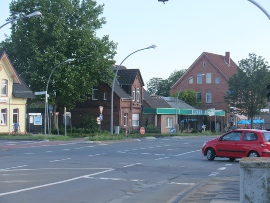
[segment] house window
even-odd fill
[[[203,67],[206,67],[206,63],[207,62],[203,61]]]
[[[217,84],[221,83],[220,82],[220,78],[218,77],[216,77],[215,82]]]
[[[172,117],[166,117],[166,128],[172,128],[173,126],[172,127],[173,119]]]
[[[6,124],[7,118],[7,109],[1,109],[1,125],[6,125],[7,123]]]
[[[132,91],[132,101],[135,101],[136,96],[135,93],[135,88],[133,88]]]
[[[132,114],[132,126],[139,126],[139,114]]]
[[[201,98],[202,100],[201,96],[201,92],[197,92],[197,101],[200,102],[201,102]]]
[[[189,80],[189,84],[193,84],[193,77],[190,77]]]
[[[1,92],[2,96],[7,96],[7,80],[3,79],[5,80],[2,80],[2,94]]]
[[[18,123],[19,121],[19,116],[18,118],[19,112],[18,108],[14,108],[16,109],[13,109],[13,123],[17,121]]]
[[[124,126],[127,126],[128,124],[128,114],[126,113],[124,113]]]
[[[92,100],[98,100],[98,89],[92,89]]]
[[[137,88],[137,102],[140,103],[140,88]]]
[[[197,73],[197,84],[202,84],[202,78],[203,74],[199,73],[198,75]]]
[[[211,84],[211,73],[206,73],[206,82],[207,84]]]
[[[207,92],[206,95],[206,103],[212,103],[212,93],[211,92]]]
[[[107,100],[107,92],[104,92],[103,96],[103,100]]]

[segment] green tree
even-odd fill
[[[192,90],[186,90],[180,91],[178,100],[179,99],[190,105],[194,107],[198,107],[202,104],[199,102],[198,101],[197,96],[197,92],[191,89]],[[176,97],[178,96],[178,93],[176,93],[171,96]]]
[[[165,96],[166,97],[170,96],[170,87],[184,74],[185,70],[183,70],[185,69],[177,71],[175,69],[174,72],[170,74],[169,78],[167,79],[157,78],[155,77],[151,79],[147,82],[147,90],[149,94],[153,94],[161,96]]]
[[[267,104],[267,96],[266,98],[267,91],[266,87],[269,82],[270,78],[268,62],[266,62],[260,55],[259,57],[254,54],[249,54],[249,58],[243,59],[239,62],[239,67],[237,75],[233,75],[228,81],[229,87],[228,94],[225,98],[225,100],[229,105],[231,107],[235,107],[239,113],[248,116],[251,120],[251,126],[254,116],[260,114],[260,110],[264,108]]]
[[[108,35],[101,38],[96,37],[96,31],[102,28],[102,25],[106,23],[105,19],[98,16],[102,14],[104,5],[99,5],[93,0],[60,0],[56,1],[44,0],[25,0],[23,1],[12,1],[10,5],[10,16],[8,20],[16,19],[18,15],[31,13],[38,10],[42,13],[43,18],[33,18],[25,19],[12,24],[11,36],[1,43],[0,48],[7,53],[13,65],[19,74],[30,87],[34,91],[44,91],[50,74],[55,67],[58,67],[52,75],[49,85],[48,92],[50,94],[49,103],[55,105],[58,110],[63,108],[72,109],[76,104],[76,102],[84,102],[92,93],[92,88],[97,86],[101,82],[112,83],[113,73],[112,66],[114,62],[113,58],[116,52],[116,44],[108,39]],[[71,57],[77,59],[72,64],[62,63]]]

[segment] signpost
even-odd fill
[[[145,134],[145,129],[146,128],[142,127],[140,128],[140,132],[142,135]]]
[[[171,129],[170,127],[170,130],[171,134],[175,134],[176,133],[176,129],[172,127]]]

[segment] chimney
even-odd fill
[[[230,65],[230,52],[225,52],[225,61],[228,65],[229,67]]]

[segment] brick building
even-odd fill
[[[228,88],[228,81],[230,77],[237,73],[238,66],[236,64],[230,57],[230,52],[226,52],[224,56],[206,52],[203,52],[194,62],[177,82],[171,87],[170,92],[171,94],[176,93],[180,91],[192,89],[196,91],[198,100],[202,103],[200,108],[205,110],[209,109],[222,110],[228,113],[222,118],[217,118],[221,128],[223,128],[225,124],[230,124],[230,116],[229,108],[228,104],[224,100],[224,96],[226,96]],[[208,126],[213,126],[213,122],[215,118],[209,117],[210,122]]]

